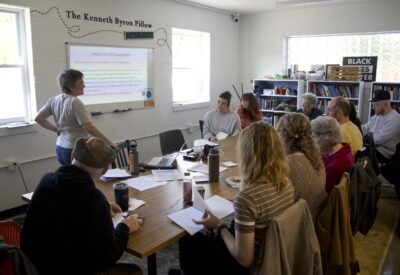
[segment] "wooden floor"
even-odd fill
[[[400,237],[398,236],[394,236],[391,243],[386,255],[386,256],[382,269],[381,274],[388,275],[399,275],[400,273]]]

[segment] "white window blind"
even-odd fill
[[[386,82],[389,81],[400,81],[400,33],[377,33],[373,34],[359,34],[339,35],[319,36],[289,37],[287,47],[288,67],[297,63],[299,70],[305,71],[310,70],[311,65],[338,64],[342,64],[343,57],[348,56],[378,56],[378,60],[376,81]]]
[[[208,33],[184,29],[172,28],[172,79],[173,101],[174,106],[184,105],[209,102],[210,98],[210,34]]]

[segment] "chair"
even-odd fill
[[[171,130],[163,132],[159,134],[160,143],[161,151],[162,155],[165,155],[173,153],[178,151],[182,149],[186,149],[187,147],[182,132],[178,129],[173,129],[175,130]]]
[[[313,221],[306,201],[300,198],[296,203],[286,209],[280,214],[272,219],[266,233],[263,244],[264,252],[260,269],[256,270],[255,274],[322,274],[322,266],[320,250],[314,227]]]
[[[357,151],[356,155],[355,156],[355,162],[358,162],[359,159],[364,156],[367,156],[370,160],[376,175],[380,175],[380,167],[378,157],[377,157],[373,134],[370,131],[364,138],[364,146],[367,148],[362,151],[361,150]]]
[[[377,203],[379,199],[381,190],[381,183],[377,177],[370,161],[368,157],[364,156],[360,160],[359,162],[353,165],[350,169],[350,184],[349,188],[350,202],[350,220],[353,236],[358,231],[363,234],[366,235],[374,223],[377,213]]]
[[[381,171],[384,178],[388,180],[389,182],[395,186],[395,188],[398,200],[400,200],[400,184],[398,181],[398,177],[400,169],[400,143],[398,143],[396,147],[396,151],[394,155],[381,167]]]
[[[129,153],[129,148],[130,142],[133,140],[125,140],[125,141],[118,144],[119,150],[116,159],[111,162],[111,166],[113,169],[118,168],[125,168],[129,165],[129,161],[128,157]]]
[[[3,238],[4,243],[8,244],[13,245],[19,248],[20,244],[20,240],[21,228],[17,223],[12,220],[6,220],[4,221],[0,221],[0,235],[4,237]]]
[[[27,275],[25,274],[34,275],[40,275],[36,269],[30,260],[22,250],[16,246],[4,243],[0,243],[0,274],[4,274]]]
[[[359,265],[356,259],[354,243],[351,227],[350,220],[349,185],[350,179],[349,173],[345,172],[343,175],[339,184],[335,185],[328,197],[327,202],[317,219],[316,232],[321,251],[322,261],[324,270],[324,274],[336,274],[334,270],[342,270],[341,274],[354,274],[359,271]]]
[[[199,124],[201,136],[202,139],[203,137],[203,129],[204,121],[203,120],[199,120]]]

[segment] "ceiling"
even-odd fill
[[[217,9],[223,12],[242,15],[246,14],[250,14],[257,13],[269,10],[273,10],[279,8],[301,8],[314,6],[331,5],[341,5],[351,3],[369,2],[373,2],[384,1],[382,0],[174,0],[178,2],[185,4],[191,4],[202,7],[206,8],[208,7],[212,8]],[[278,8],[277,5],[281,5]]]

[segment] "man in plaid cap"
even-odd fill
[[[42,275],[51,274],[93,274],[100,271],[106,271],[110,274],[141,274],[141,270],[136,265],[119,265],[114,263],[119,259],[126,248],[129,234],[139,230],[142,220],[136,215],[132,215],[117,225],[115,229],[111,218],[112,213],[121,212],[120,207],[113,203],[108,203],[102,192],[96,188],[94,181],[106,172],[110,163],[117,155],[108,142],[96,137],[85,137],[77,140],[72,153],[73,159],[72,164],[60,167],[53,173],[49,173],[44,176],[35,191],[28,209],[21,237],[21,249],[25,252]]]

